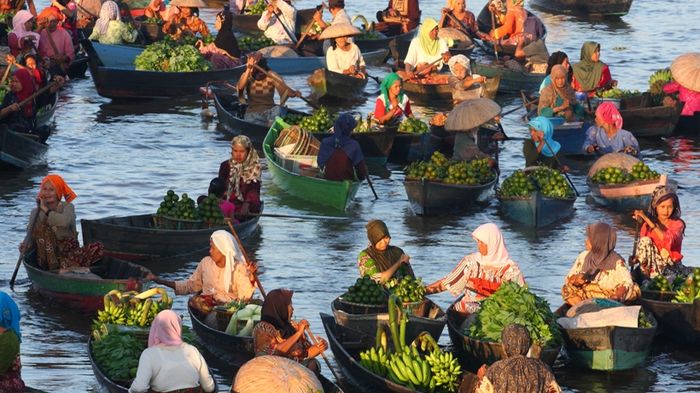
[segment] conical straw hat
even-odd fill
[[[331,39],[341,37],[352,36],[356,36],[361,34],[360,30],[353,26],[349,24],[345,23],[341,23],[332,25],[325,29],[320,35],[320,39]]]
[[[188,7],[207,8],[208,6],[204,1],[200,0],[172,0],[170,3],[171,6],[186,7]]]
[[[700,92],[700,53],[695,52],[693,53],[687,53],[680,56],[674,60],[670,68],[674,80],[684,87],[693,91]]]
[[[496,116],[501,113],[501,108],[497,103],[490,99],[486,98],[479,98],[464,101],[455,106],[453,110],[449,112],[445,124],[445,129],[449,131],[466,131],[481,126]]]

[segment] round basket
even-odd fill
[[[377,305],[363,304],[359,303],[349,302],[345,300],[341,297],[337,298],[335,302],[336,304],[336,308],[347,313],[352,314],[359,314],[363,315],[368,314],[377,314],[384,313],[388,312],[388,305],[386,304]]]

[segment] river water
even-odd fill
[[[618,251],[625,256],[631,252],[634,229],[630,219],[586,203],[585,165],[573,166],[572,178],[583,195],[576,201],[573,217],[547,230],[535,231],[519,228],[501,220],[495,202],[475,212],[436,218],[419,218],[412,213],[403,190],[401,168],[394,168],[391,178],[373,180],[380,199],[373,200],[370,190],[364,185],[347,212],[349,220],[339,222],[262,218],[260,232],[247,242],[248,254],[260,262],[265,289],[287,287],[295,290],[295,315],[308,319],[315,333],[323,335],[318,312],[330,312],[329,302],[347,288],[357,276],[356,256],[367,243],[363,224],[376,217],[387,221],[394,244],[408,252],[417,275],[429,283],[447,273],[466,254],[476,251],[470,233],[479,225],[492,220],[502,228],[512,257],[519,263],[530,286],[555,308],[562,303],[559,292],[564,276],[583,247],[585,226],[600,219],[618,227]],[[218,130],[215,122],[203,123],[197,101],[114,102],[98,96],[90,79],[72,81],[62,94],[46,165],[26,171],[0,174],[0,289],[9,291],[9,280],[18,257],[17,244],[21,241],[41,178],[50,172],[61,174],[77,193],[76,207],[79,219],[155,212],[166,189],[193,194],[205,192],[210,179],[216,175],[219,163],[229,156],[229,136]],[[661,1],[637,0],[628,15],[617,21],[592,21],[538,12],[550,31],[546,41],[550,51],[565,50],[575,62],[584,39],[602,43],[602,56],[622,88],[645,90],[649,73],[668,65],[677,55],[700,47],[700,15],[695,0]],[[99,391],[85,351],[91,318],[45,302],[33,292],[22,268],[13,295],[22,310],[22,349],[23,377],[28,385],[54,392]],[[567,392],[643,392],[700,391],[700,350],[657,342],[649,359],[637,370],[620,373],[598,373],[557,365],[555,374]],[[642,141],[642,156],[651,168],[667,173],[679,183],[683,217],[688,224],[684,246],[685,264],[700,267],[699,230],[695,220],[700,218],[700,148],[697,137],[674,137],[663,140]],[[263,172],[263,196],[268,212],[299,215],[328,213],[291,198],[272,183],[268,171]],[[501,163],[504,176],[524,165],[519,141],[502,142]],[[503,120],[508,135],[526,137],[527,131],[520,119],[521,110]],[[233,370],[207,356],[222,387],[229,387]],[[348,3],[349,15],[364,13],[369,18],[380,5],[362,0]],[[197,260],[168,269],[164,276],[173,279],[184,278],[195,268]],[[442,2],[435,0],[421,3],[424,16],[438,16]],[[287,77],[291,85],[308,93],[304,76]],[[498,97],[506,111],[520,102],[514,97]],[[445,308],[454,299],[443,293],[432,298]],[[186,315],[186,298],[179,297],[173,308]],[[352,108],[365,113],[372,109],[373,99]],[[468,3],[473,11],[482,8],[484,0]],[[370,81],[367,95],[373,95],[379,88]],[[315,4],[307,0],[296,5],[302,9]],[[210,22],[214,12],[206,10],[202,13]],[[388,72],[383,69],[371,69],[374,75]],[[449,343],[446,329],[440,342]],[[430,109],[417,108],[422,114]]]

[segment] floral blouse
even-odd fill
[[[589,251],[583,251],[577,258],[573,266],[566,277],[564,285],[562,289],[562,297],[568,304],[568,299],[577,297],[581,299],[596,298],[609,298],[625,302],[631,301],[637,299],[640,294],[640,289],[633,281],[630,273],[626,266],[625,262],[621,259],[617,261],[614,269],[599,272],[589,283],[582,286],[575,286],[569,283],[572,277],[583,272],[583,266]],[[617,298],[616,294],[619,287],[625,287],[625,292],[622,298]]]
[[[298,341],[292,348],[289,353],[282,353],[277,350],[278,345],[285,341],[280,332],[271,324],[262,320],[255,327],[252,334],[253,338],[254,350],[255,356],[273,355],[285,357],[299,361],[303,360],[307,357],[310,344],[303,338]]]

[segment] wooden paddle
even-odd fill
[[[24,247],[21,251],[11,278],[10,283],[10,289],[13,290],[14,285],[19,268],[23,259],[24,259],[25,253],[29,246],[28,242],[31,240],[31,235],[38,218],[41,213],[40,206],[40,202],[37,198],[36,204],[37,210],[37,215],[33,218],[27,233],[24,239]]]
[[[261,72],[268,77],[272,78],[273,79],[289,90],[295,91],[297,90],[292,89],[288,86],[286,84],[283,80],[269,73],[258,65],[254,63],[253,67],[257,70]],[[315,109],[319,109],[319,106],[315,103],[308,99],[304,97],[301,94],[297,97],[304,101],[313,108]]]
[[[498,45],[497,38],[493,45],[495,56],[497,63],[499,60]],[[491,18],[492,25],[492,29],[496,29],[495,19],[495,15],[489,6],[489,10]]]
[[[518,110],[523,107],[527,107],[529,105],[535,104],[539,102],[539,98],[534,99],[534,100],[523,103],[519,105],[515,108],[505,112],[501,114],[501,116],[505,116],[514,112]]]
[[[366,177],[366,179],[371,190],[374,196],[375,200],[379,199],[378,198],[378,196],[375,190],[372,182],[370,178],[369,173]]]
[[[340,381],[340,379],[336,372],[331,365],[324,352],[320,352],[320,354],[331,372],[334,376],[337,381]],[[318,345],[318,341],[315,336],[310,330],[311,329],[307,329],[306,328],[305,333],[307,333],[310,338],[310,340],[314,345]]]
[[[0,85],[4,84],[8,77],[12,67],[15,64],[13,63],[9,63],[7,66],[2,78],[0,81]]]
[[[249,258],[246,251],[233,226],[230,218],[225,218],[226,221],[229,227],[231,232],[235,239],[243,255],[247,265],[250,266],[254,264]],[[257,273],[253,273],[254,280],[263,298],[263,301],[266,296],[266,293],[258,277]]]
[[[315,25],[315,21],[312,20],[307,27],[306,31],[304,32],[297,43],[295,44],[294,49],[298,51],[301,45],[310,34]],[[322,13],[324,8],[326,7],[325,3],[322,2],[319,6],[316,7],[316,11],[314,12],[320,12]]]
[[[273,9],[272,13],[275,16],[287,35],[294,44],[298,43],[296,37],[285,24],[282,19],[278,12]],[[264,0],[266,5],[270,6],[270,1],[266,0]],[[285,1],[283,0],[277,0],[280,1]]]
[[[410,80],[419,79],[426,74],[426,70],[428,74],[430,69],[432,69],[432,66],[436,65],[442,61],[443,61],[442,56],[443,55],[438,59],[432,62],[422,70],[420,72],[414,73],[414,76],[408,80]]]
[[[574,184],[567,173],[562,171],[562,172],[574,191],[577,197],[581,196],[580,195]],[[563,168],[563,166],[560,161],[559,162],[558,156],[555,152],[553,155],[557,163],[560,168]],[[547,148],[549,148],[550,151],[554,152],[554,151],[549,145],[546,139],[543,139]]]
[[[58,83],[54,81],[31,95],[31,96],[25,99],[18,103],[18,106],[21,107],[25,105],[29,102],[33,100],[39,95],[43,93],[49,89],[57,85],[58,85]],[[5,115],[0,114],[0,119],[1,119],[9,115],[10,111],[4,114]]]

